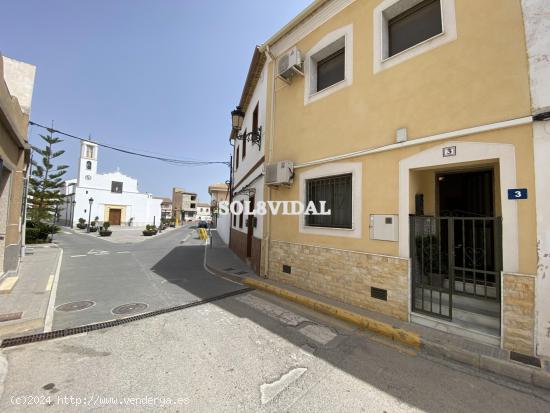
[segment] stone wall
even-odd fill
[[[527,275],[504,274],[502,295],[503,299],[503,328],[504,348],[526,354],[533,355],[534,349],[534,324],[535,278],[531,276]]]
[[[398,258],[323,247],[310,246],[278,241],[271,241],[270,246],[268,277],[277,281],[283,282],[305,290],[370,310],[376,311],[403,320],[408,320],[408,260]],[[371,286],[387,290],[387,301],[382,300],[371,297]],[[290,266],[290,274],[283,272],[283,265]]]

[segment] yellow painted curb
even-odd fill
[[[40,333],[44,326],[44,319],[31,319],[29,320],[24,320],[13,324],[5,325],[0,326],[0,340],[4,338],[9,335],[25,333],[31,331],[36,330]]]
[[[297,303],[317,311],[353,324],[362,329],[366,329],[390,338],[394,340],[416,348],[420,348],[421,339],[418,334],[395,327],[387,323],[378,321],[368,317],[330,304],[324,303],[315,299],[266,283],[262,281],[250,278],[246,278],[242,281],[247,285],[273,294]]]
[[[19,278],[18,276],[11,276],[13,277],[8,277],[4,279],[0,285],[0,294],[7,294],[11,292]]]

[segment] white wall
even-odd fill
[[[251,189],[255,189],[255,202],[264,201],[264,183],[263,168],[260,167],[248,178],[237,188],[234,189],[237,191],[246,186]],[[257,215],[257,225],[253,231],[253,236],[259,239],[262,239],[263,233],[263,223],[264,215]],[[243,227],[239,228],[239,218],[237,217],[236,223],[237,225],[232,228],[247,234],[246,215],[243,220]],[[249,197],[248,194],[243,194],[241,195],[236,195],[233,200],[236,201],[248,201]]]
[[[236,148],[239,148],[239,167],[235,170],[234,168],[233,183],[237,183],[245,176],[249,169],[255,165],[264,154],[265,140],[265,129],[267,85],[267,66],[265,64],[245,114],[242,128],[240,133],[248,132],[252,132],[252,122],[254,109],[259,105],[258,121],[258,125],[262,127],[262,142],[261,149],[256,145],[252,145],[252,142],[247,142],[246,157],[242,160],[242,151],[243,141],[236,141],[235,153],[236,155]],[[233,165],[236,165],[234,158]]]
[[[264,156],[265,140],[266,102],[267,96],[267,63],[262,70],[260,77],[251,98],[244,117],[243,126],[240,133],[248,132],[252,131],[253,112],[257,105],[259,106],[258,117],[258,126],[262,127],[262,143],[261,148],[248,142],[245,160],[242,159],[242,141],[235,141],[236,148],[239,148],[239,166],[237,170],[233,169],[233,192],[234,194],[244,189],[250,189],[255,190],[255,202],[264,201],[264,165],[260,166],[249,176],[244,181],[243,178],[260,159]],[[263,235],[263,216],[257,216],[257,224],[253,232],[254,237],[261,239]],[[243,228],[238,228],[239,220],[237,216],[237,226],[232,226],[232,219],[228,224],[237,230],[247,234],[246,215],[243,220]],[[234,195],[233,201],[249,201],[249,196],[247,192],[240,195]],[[235,158],[233,167],[236,165]]]
[[[550,192],[550,121],[538,122],[534,124],[534,141],[536,200],[537,222],[538,266],[535,313],[536,317],[537,351],[538,355],[550,356],[550,240],[550,206],[548,200]]]
[[[222,215],[220,214],[217,219],[217,231],[220,236],[226,245],[230,244],[229,243],[231,219],[231,215],[230,214],[226,214]]]
[[[100,221],[104,221],[105,211],[105,205],[118,205],[126,207],[126,215],[124,225],[128,222],[130,218],[133,218],[133,226],[143,226],[147,224],[159,224],[161,217],[160,199],[154,199],[149,194],[133,193],[113,193],[109,191],[84,188],[76,188],[76,204],[74,210],[74,215],[73,222],[77,223],[79,218],[83,218],[88,222],[89,214],[89,197],[94,199],[91,210],[91,220],[98,216]]]
[[[550,190],[550,121],[534,122],[535,195],[536,199],[538,258],[538,272],[537,276],[535,314],[536,318],[536,338],[537,354],[544,356],[550,356],[550,295],[550,204],[547,200]],[[530,74],[532,105],[533,114],[550,111],[550,20],[548,16],[548,0],[522,0],[522,4]]]
[[[112,181],[123,182],[123,192],[138,193],[138,184],[136,179],[130,177],[125,175],[118,171],[114,172],[102,174],[90,174],[92,180],[85,180],[80,183],[80,187],[88,188],[101,189],[110,191]]]

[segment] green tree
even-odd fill
[[[61,190],[65,186],[62,177],[66,172],[68,165],[54,165],[53,161],[64,153],[64,150],[54,151],[53,146],[58,143],[62,142],[62,140],[51,135],[50,136],[40,135],[41,139],[46,142],[46,146],[42,149],[33,146],[33,151],[42,157],[40,163],[33,159],[32,164],[33,169],[29,182],[29,211],[28,215],[30,220],[36,223],[41,222],[45,220],[49,221],[57,206],[62,202],[64,195]]]

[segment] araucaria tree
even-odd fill
[[[36,223],[43,221],[50,221],[53,213],[55,213],[56,206],[60,204],[64,197],[61,189],[65,186],[62,177],[66,172],[68,165],[53,165],[54,159],[62,155],[65,150],[53,151],[53,146],[63,140],[52,136],[39,135],[46,144],[45,148],[41,149],[33,146],[33,151],[37,154],[41,156],[41,162],[33,159],[32,164],[32,172],[29,181],[29,208],[28,215],[30,220]]]

